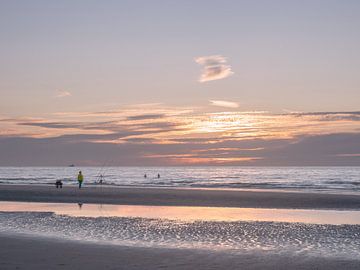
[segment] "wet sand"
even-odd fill
[[[145,247],[137,246],[128,247],[123,245],[105,244],[80,240],[65,240],[64,237],[47,237],[34,233],[26,234],[26,228],[33,228],[30,231],[40,226],[39,230],[42,232],[47,229],[49,224],[58,224],[60,227],[76,234],[76,227],[82,231],[96,233],[90,229],[94,227],[102,229],[103,226],[96,227],[93,219],[83,218],[82,219],[60,216],[52,216],[51,214],[39,214],[39,220],[33,217],[38,214],[10,214],[9,218],[4,214],[4,222],[14,229],[17,225],[25,230],[5,233],[7,227],[4,225],[0,234],[0,269],[359,269],[359,256],[325,256],[308,252],[307,253],[287,252],[287,249],[279,247],[276,251],[244,251],[244,252],[221,251],[216,248],[203,249]],[[66,186],[63,189],[57,189],[54,186],[0,185],[0,201],[96,203],[96,204],[148,205],[148,206],[205,206],[206,207],[278,208],[286,209],[340,209],[340,210],[360,210],[360,195],[349,195],[349,194],[300,193],[300,192],[278,192],[278,191],[208,190],[209,189],[139,188],[139,187],[85,187],[80,190],[75,187]],[[274,231],[268,235],[275,236],[289,227],[290,237],[284,238],[282,234],[279,237],[273,237],[276,248],[278,239],[298,239],[293,237],[296,232],[305,234],[301,239],[311,236],[308,233],[315,232],[315,236],[321,235],[313,228],[322,230],[322,226],[296,224],[292,227],[278,223],[240,224],[237,226],[242,231],[247,228],[249,232],[259,232],[260,236],[271,227]],[[124,219],[124,224],[112,218],[115,223],[114,232],[119,233],[119,228],[127,228],[133,233],[136,231],[141,234],[144,228],[144,239],[149,239],[151,226],[144,226],[142,219]],[[220,226],[211,223],[194,223],[197,238],[201,230],[213,233],[223,239],[224,225]],[[173,232],[174,226],[162,226],[161,223],[159,229],[155,223],[152,223],[155,236],[168,235],[167,228]],[[348,235],[354,235],[349,226],[342,228],[347,247],[352,247]],[[230,231],[234,231],[235,224],[229,224]],[[14,215],[13,221],[16,223],[11,225],[10,215]],[[334,227],[329,231],[335,231],[338,239],[339,233]],[[316,247],[317,241],[321,241],[315,237],[313,245]],[[264,240],[269,245],[271,237]],[[109,223],[107,223],[106,232],[109,232]],[[104,233],[100,233],[100,238],[104,238]],[[101,218],[96,221],[109,221]],[[266,227],[258,229],[259,224]],[[179,225],[182,232],[185,229]],[[237,234],[231,238],[232,242]],[[85,236],[80,239],[89,239]],[[207,224],[209,228],[203,228]],[[339,247],[341,251],[342,241]],[[41,227],[42,220],[44,228]],[[56,230],[57,235],[60,231]],[[134,223],[133,230],[131,226]]]
[[[318,209],[347,209],[360,210],[360,195],[340,194],[310,193],[269,191],[218,190],[200,189],[151,188],[127,187],[85,187],[80,190],[76,187],[72,186],[66,186],[61,189],[57,189],[53,186],[11,185],[0,185],[0,201],[48,202],[89,203],[108,204],[141,205],[186,206],[231,207],[271,208]]]
[[[42,238],[34,238],[26,236],[0,234],[0,269],[6,270],[15,269],[25,269],[29,270],[42,269],[86,269],[90,270],[107,269],[145,269],[149,270],[156,269],[242,269],[337,269],[359,269],[358,260],[331,258],[324,258],[281,255],[269,253],[233,254],[229,252],[176,249],[127,247],[76,242]]]

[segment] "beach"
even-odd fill
[[[9,205],[17,206],[16,211],[6,208],[0,209],[0,269],[159,269],[353,269],[357,269],[360,261],[360,224],[348,225],[340,219],[340,225],[298,223],[292,211],[326,212],[333,210],[337,213],[360,210],[360,195],[350,194],[330,194],[326,193],[252,190],[122,187],[91,186],[79,189],[74,186],[66,186],[61,189],[44,185],[0,185],[0,208]],[[239,209],[270,210],[270,221],[245,220],[230,218],[228,213]],[[189,208],[195,219],[172,220],[178,208]],[[292,222],[272,221],[271,216],[285,210],[289,211]],[[160,219],[145,213],[155,211],[160,206],[162,215]],[[213,209],[221,219],[212,220],[207,212]],[[81,215],[88,207],[97,209],[96,214]],[[77,212],[56,212],[67,207],[77,208]],[[33,205],[39,205],[40,212],[29,211]],[[120,213],[116,215],[107,209],[113,208]],[[146,211],[143,216],[135,214]],[[133,209],[144,209],[137,213]],[[27,207],[21,206],[25,202]],[[194,208],[200,209],[197,213]]]
[[[358,269],[359,260],[328,258],[320,258],[312,257],[306,258],[299,256],[286,256],[256,253],[239,255],[224,252],[192,250],[124,247],[105,245],[98,245],[48,239],[37,239],[21,236],[8,236],[0,235],[1,246],[0,251],[0,268],[4,270],[17,269],[25,269],[29,270],[42,269],[87,269],[91,270],[106,269],[145,269],[149,270],[156,269],[197,269],[201,270],[212,269],[286,269]]]
[[[360,270],[360,79],[358,75],[360,68],[360,1],[128,1],[33,1],[0,1],[1,56],[0,75],[0,270],[107,270],[153,270],[157,269],[186,270]]]
[[[271,208],[320,209],[360,209],[360,195],[350,194],[335,194],[308,192],[273,191],[257,190],[204,189],[176,188],[111,187],[99,186],[86,187],[79,189],[73,186],[66,186],[61,189],[57,189],[52,185],[43,186],[37,185],[0,185],[0,201],[51,202],[80,203],[116,204],[133,205],[153,205],[176,206],[197,206],[220,207],[238,207]]]

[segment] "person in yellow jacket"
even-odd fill
[[[77,178],[79,186],[79,190],[81,188],[83,180],[84,179],[81,171],[80,170]]]

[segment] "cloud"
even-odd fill
[[[91,138],[114,136],[116,135],[87,135],[65,136],[41,139],[20,137],[0,137],[0,165],[5,166],[43,165],[42,166],[64,165],[75,163],[79,165],[84,165],[83,161],[87,160],[99,165],[104,160],[112,160],[112,164],[132,166],[147,165],[155,166],[197,164],[212,165],[216,164],[237,165],[244,164],[264,166],[299,166],[314,165],[318,166],[353,165],[359,165],[360,141],[360,133],[341,133],[335,134],[308,136],[286,140],[271,139],[269,140],[257,139],[238,141],[230,140],[212,144],[210,149],[208,144],[187,143],[183,144],[160,144],[148,137],[141,138],[137,137],[127,139],[127,143],[116,144],[101,142],[93,143]]]
[[[56,95],[55,96],[56,98],[60,98],[67,97],[73,95],[69,92],[64,90],[58,90]]]
[[[214,106],[224,107],[229,108],[238,108],[239,106],[239,104],[235,102],[226,101],[220,100],[209,100],[210,104]]]
[[[334,133],[330,134],[305,136],[297,140],[297,141],[282,145],[283,146],[275,148],[263,152],[264,161],[262,165],[267,165],[276,166],[283,164],[290,166],[300,165],[302,166],[357,166],[359,163],[359,158],[357,155],[360,151],[360,133]]]
[[[360,112],[324,112],[276,113],[256,111],[252,112],[242,112],[235,109],[217,112],[199,109],[190,112],[184,108],[155,107],[150,110],[130,110],[126,109],[101,113],[101,118],[94,118],[92,113],[77,114],[76,118],[68,114],[56,115],[52,114],[45,118],[31,118],[27,117],[11,118],[4,117],[0,119],[2,127],[0,131],[0,165],[50,165],[67,164],[69,155],[74,159],[70,163],[81,164],[81,160],[89,160],[89,155],[96,164],[107,156],[114,157],[114,164],[125,165],[150,165],[223,164],[234,165],[247,164],[266,165],[353,165],[359,163],[360,143]],[[235,107],[236,103],[228,101],[210,100],[213,105],[220,106]],[[342,134],[333,134],[335,130]],[[30,153],[37,153],[36,157]]]
[[[317,117],[319,121],[340,121],[342,120],[347,121],[345,120],[352,121],[360,121],[360,112],[358,111],[346,111],[342,112],[320,112],[292,113],[292,114],[297,116],[300,117]]]
[[[223,79],[232,75],[234,72],[232,71],[230,66],[226,64],[226,58],[220,55],[213,55],[211,56],[204,56],[195,58],[195,62],[203,66],[202,74],[201,75],[199,79],[199,82],[205,82],[215,80]]]
[[[163,118],[166,116],[163,114],[140,114],[142,115],[137,115],[129,116],[128,115],[127,120],[143,120],[158,119]]]

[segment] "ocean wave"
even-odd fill
[[[360,185],[360,181],[348,181],[334,180],[330,180],[328,181],[324,181],[325,184],[338,185],[351,185],[358,186]]]
[[[81,168],[85,178],[84,185],[97,185],[94,183],[99,181],[99,174],[103,174],[103,185],[114,186],[177,187],[233,188],[270,189],[296,189],[306,191],[312,190],[337,191],[349,191],[351,192],[360,190],[360,183],[359,179],[360,171],[360,167],[288,167],[185,167],[112,167],[108,168],[90,167]],[[57,180],[62,180],[64,184],[73,186],[77,184],[76,177],[78,172],[78,168],[65,167],[45,167],[41,168],[35,167],[0,167],[0,183],[7,184],[53,184]],[[160,179],[156,177],[158,173],[162,176]],[[143,177],[145,173],[150,177],[147,178]]]
[[[49,180],[49,178],[47,177],[0,177],[0,181],[34,181]]]
[[[197,181],[191,180],[174,180],[170,181],[171,183],[180,184],[190,184],[195,182]]]

